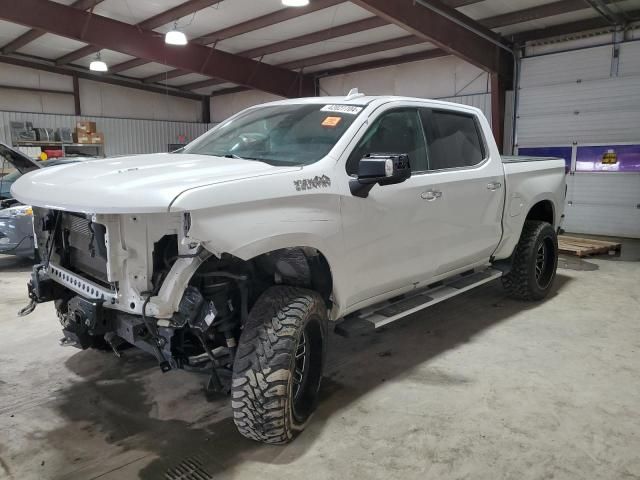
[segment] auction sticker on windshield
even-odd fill
[[[346,114],[357,115],[364,109],[361,107],[350,105],[327,105],[320,109],[324,112],[329,112],[344,113]]]
[[[323,120],[321,125],[324,127],[334,128],[335,127],[341,122],[342,118],[340,117],[332,116],[328,116]]]

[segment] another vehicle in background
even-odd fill
[[[21,204],[11,196],[10,189],[14,182],[24,174],[33,170],[86,160],[85,158],[59,158],[43,161],[37,161],[12,148],[0,143],[0,254],[16,255],[21,257],[36,258],[36,250],[33,238],[33,212],[30,206]]]

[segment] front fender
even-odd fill
[[[286,174],[271,177],[268,183],[251,180],[218,185],[211,189],[186,193],[190,198],[180,198],[180,207],[190,212],[191,224],[187,239],[202,243],[207,250],[218,256],[226,252],[246,261],[265,253],[284,248],[301,247],[311,247],[321,252],[327,260],[332,272],[334,288],[334,302],[340,306],[344,274],[341,270],[340,256],[342,251],[342,226],[340,212],[340,196],[331,185],[313,190],[297,191],[294,184],[295,176]],[[212,198],[216,199],[215,205],[204,208],[188,208],[210,202]]]

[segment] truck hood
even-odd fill
[[[184,191],[203,186],[299,170],[301,167],[278,167],[257,161],[191,154],[149,154],[134,156],[113,158],[41,169],[24,175],[15,182],[11,189],[13,196],[24,204],[61,210],[90,213],[144,213],[167,212],[173,200]]]

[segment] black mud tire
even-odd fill
[[[233,368],[232,387],[232,408],[235,425],[241,434],[250,439],[271,444],[285,444],[292,440],[297,433],[303,430],[316,407],[325,355],[327,330],[327,309],[321,296],[316,292],[302,288],[275,286],[264,292],[253,307],[241,335]],[[304,345],[306,368],[299,368],[302,341]]]
[[[541,221],[526,221],[518,244],[515,249],[512,260],[512,267],[509,273],[502,277],[503,286],[510,297],[521,300],[533,301],[545,298],[551,289],[556,275],[558,256],[558,245],[557,236],[551,224]],[[543,253],[541,261],[541,250]],[[543,268],[540,270],[541,263]]]

